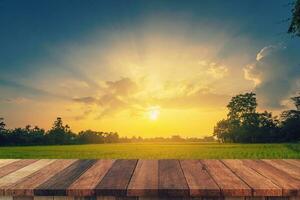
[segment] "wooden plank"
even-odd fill
[[[300,167],[300,160],[292,159],[284,159],[282,160],[293,165],[297,167]]]
[[[240,160],[226,159],[228,160],[222,160],[222,161],[227,167],[231,169],[231,171],[235,174],[240,178],[252,188],[253,196],[282,196],[282,189],[267,178],[258,173],[258,172],[247,166]]]
[[[96,195],[111,196],[125,196],[127,191],[126,190],[132,175],[137,163],[137,160],[116,160],[113,165],[106,175],[104,177],[100,183],[96,186],[95,191]]]
[[[34,190],[34,195],[41,196],[65,196],[66,194],[66,189],[81,175],[94,164],[95,164],[96,160],[78,160],[72,164],[68,167],[61,171],[45,182],[40,185],[35,189]]]
[[[0,200],[13,200],[13,197],[11,196],[0,196]]]
[[[158,185],[159,191],[159,196],[166,196],[170,197],[181,196],[185,196],[185,197],[189,196],[189,189],[182,170],[180,164],[178,160],[159,160],[159,187]]]
[[[100,182],[105,175],[114,163],[114,160],[99,160],[72,184],[67,190],[67,195],[74,196],[90,196],[94,195],[94,189]]]
[[[11,163],[7,165],[1,167],[0,170],[0,178],[9,174],[15,171],[24,167],[37,161],[37,159],[26,159],[22,160],[19,160]]]
[[[33,197],[25,196],[23,197],[13,197],[13,200],[33,200],[34,198]]]
[[[139,160],[137,164],[136,168],[127,189],[127,195],[130,196],[153,196],[158,195],[158,160]]]
[[[48,159],[44,159],[42,160],[38,160],[38,161],[31,164],[18,170],[11,173],[1,178],[0,179],[0,195],[4,195],[5,193],[5,188],[8,188],[15,183],[28,176],[36,171],[37,171],[47,165],[55,161],[55,160]]]
[[[252,194],[251,188],[239,178],[228,168],[221,162],[218,160],[200,160],[200,161],[204,166],[205,168],[216,182],[217,183],[221,190],[221,194],[224,196],[251,196]]]
[[[289,163],[282,160],[276,160],[264,159],[263,161],[271,165],[276,168],[285,172],[291,176],[299,180],[300,180],[300,164],[299,166],[295,166],[295,165]]]
[[[9,164],[19,160],[20,159],[1,159],[0,162],[0,167],[2,167]]]
[[[282,195],[285,196],[293,196],[297,195],[300,189],[300,181],[292,177],[288,174],[260,160],[242,160],[245,164],[264,176],[271,180],[271,181],[277,185],[282,188]]]
[[[52,177],[59,172],[63,170],[69,166],[77,160],[66,159],[68,160],[62,159],[61,160],[57,160],[50,164],[44,167],[43,169],[36,172],[30,175],[24,179],[12,185],[8,188],[5,189],[5,195],[22,196],[33,196],[34,194],[34,190],[35,188],[51,178]]]
[[[220,196],[220,189],[218,186],[199,161],[200,160],[181,160],[180,163],[186,180],[189,188],[190,194],[190,196],[194,197],[199,196]]]

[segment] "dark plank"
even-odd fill
[[[190,196],[194,197],[201,196],[220,196],[220,189],[218,186],[199,161],[200,160],[181,160],[180,163],[186,180],[189,188],[190,194]]]
[[[282,160],[273,160],[265,159],[263,161],[271,165],[276,168],[281,170],[285,172],[291,176],[299,180],[300,180],[300,164],[299,166],[295,166],[295,165],[289,163]]]
[[[116,160],[113,165],[106,175],[104,177],[100,183],[96,186],[95,191],[96,195],[103,195],[110,196],[108,195],[117,196],[126,196],[127,191],[126,190],[137,163],[137,160]]]
[[[93,196],[94,194],[94,189],[99,183],[108,171],[112,166],[115,161],[116,160],[98,160],[96,163],[77,179],[67,190],[67,195],[72,196],[82,197],[83,196]]]
[[[189,196],[189,189],[182,170],[180,164],[178,160],[159,160],[159,179],[158,177],[159,183],[159,187],[158,185],[159,191],[159,196],[166,196],[170,197],[181,196]]]
[[[22,160],[19,160],[11,163],[7,165],[1,167],[0,170],[0,178],[9,174],[15,171],[24,167],[37,161],[37,159],[26,159]]]
[[[156,196],[158,193],[158,160],[139,160],[137,164],[136,168],[127,189],[127,195],[130,196]]]
[[[88,169],[94,164],[95,164],[96,160],[79,160],[74,163],[65,169],[58,173],[47,181],[38,186],[34,191],[34,195],[39,196],[65,196],[66,194],[66,189],[76,180]]]
[[[251,188],[238,177],[228,168],[221,162],[218,160],[200,160],[200,161],[204,166],[205,168],[216,182],[220,188],[223,196],[251,196],[252,194]]]
[[[62,159],[61,160],[57,160],[38,171],[30,175],[24,179],[16,183],[5,190],[5,195],[20,196],[33,196],[34,194],[34,189],[38,186],[47,181],[55,175],[69,166],[77,160],[66,159],[68,160]]]
[[[264,176],[271,180],[274,183],[282,188],[282,195],[285,196],[292,196],[297,195],[299,190],[300,190],[300,181],[292,177],[288,174],[272,166],[271,165],[260,160],[242,160],[245,164]]]
[[[239,177],[251,187],[253,192],[253,196],[282,196],[282,188],[279,187],[267,178],[263,176],[256,171],[249,167],[245,165],[244,164],[241,160],[236,160],[228,159],[226,160],[222,160],[223,163],[229,168]]]

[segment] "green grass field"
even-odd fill
[[[300,144],[227,144],[205,143],[136,143],[132,144],[109,144],[87,145],[76,145],[54,146],[39,146],[17,147],[0,147],[0,158],[77,158],[84,159],[117,158],[132,159],[136,158],[145,159],[197,159],[208,158],[212,159],[229,158],[249,158],[253,159],[260,158],[300,158]]]

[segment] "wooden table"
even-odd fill
[[[0,159],[0,200],[33,200],[76,199],[107,199],[111,200],[118,199],[143,199],[147,200],[162,199],[277,199],[300,199],[300,160],[182,160],[102,160],[46,159],[36,160],[38,159]]]

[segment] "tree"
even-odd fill
[[[222,120],[218,122],[214,128],[214,136],[218,138],[219,141],[224,142],[239,142],[243,143],[266,142],[273,142],[277,141],[278,135],[278,124],[275,118],[272,117],[272,113],[266,111],[262,113],[257,112],[256,109],[257,105],[255,93],[245,93],[233,97],[227,106],[228,110],[227,118]]]
[[[6,125],[4,121],[4,118],[0,118],[0,132],[5,131],[5,127]]]
[[[63,123],[62,118],[58,117],[54,122],[52,127],[48,132],[46,136],[47,142],[47,143],[52,144],[67,144],[74,143],[76,135],[72,133],[69,126],[67,125],[64,126]]]
[[[290,98],[293,100],[295,107],[296,105],[296,110],[293,109],[291,110],[284,111],[281,115],[282,122],[281,123],[281,129],[282,133],[284,136],[286,141],[290,141],[292,142],[299,141],[300,139],[300,108],[299,110],[300,104],[300,96]]]
[[[291,23],[288,30],[288,33],[295,35],[300,37],[300,0],[295,0],[294,5],[292,10],[292,14]]]

